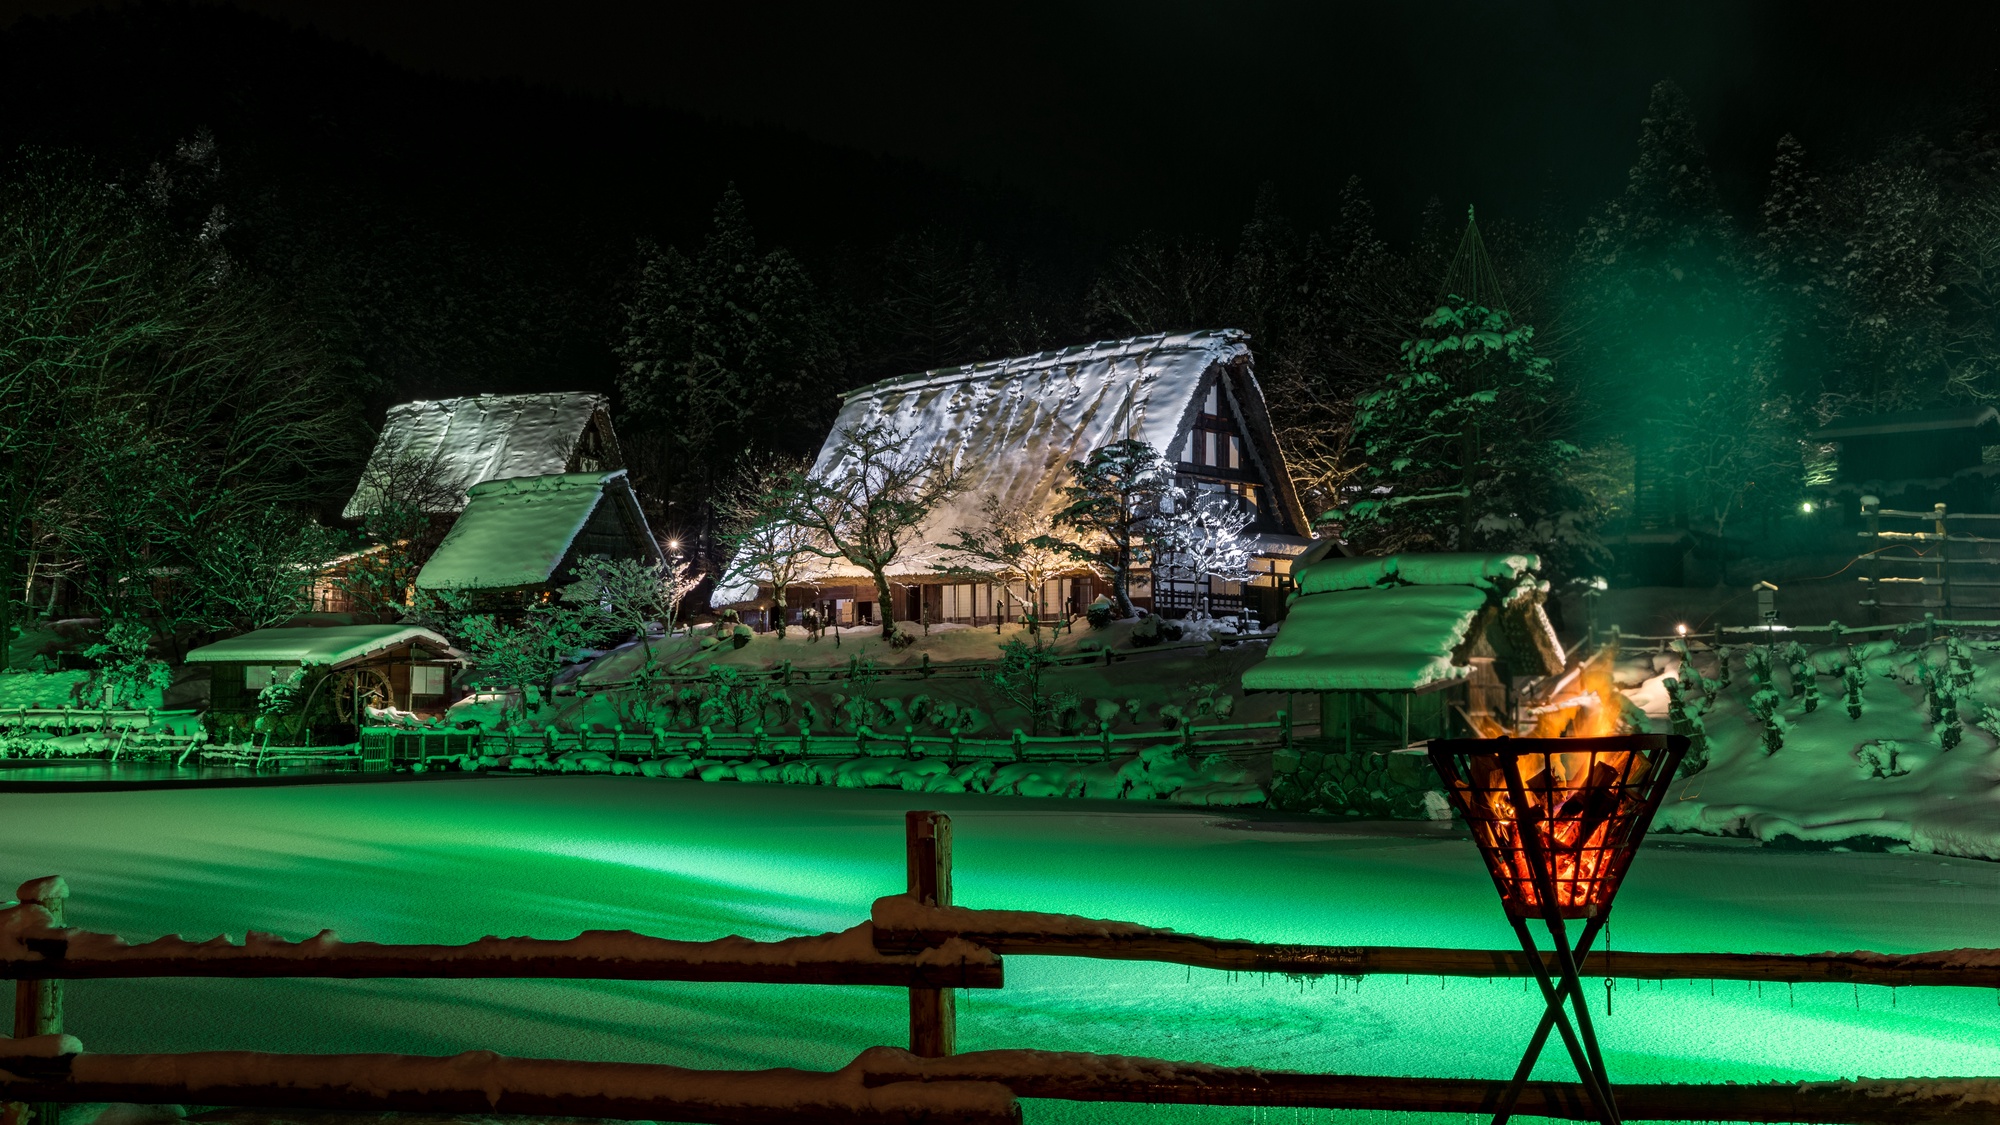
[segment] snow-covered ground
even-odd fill
[[[1263,940],[1507,947],[1512,941],[1470,844],[1444,827],[1286,821],[1156,806],[569,776],[467,778],[399,784],[0,796],[3,885],[54,872],[70,879],[72,924],[138,937],[267,929],[297,939],[329,926],[351,940],[460,942],[489,934],[550,936],[621,927],[676,938],[769,937],[846,928],[902,882],[901,811],[921,804],[954,814],[960,905],[1072,912]],[[904,995],[892,989],[609,982],[165,980],[72,983],[68,1029],[93,1050],[458,1051],[464,1049],[722,1067],[839,1066],[865,1046],[903,1040]],[[1010,957],[1005,991],[960,993],[961,1046],[1075,1049],[1345,1072],[1500,1076],[1509,1072],[1540,1007],[1519,983],[1389,979],[1309,984],[1141,964]],[[1812,951],[2000,946],[2000,865],[1921,854],[1802,852],[1682,835],[1649,843],[1623,893],[1610,938],[1619,949]],[[1614,1075],[1631,1081],[2000,1074],[2000,1009],[1988,991],[1689,983],[1637,986],[1622,980],[1600,1025]],[[1031,1121],[1249,1121],[1250,1112],[1035,1103]],[[1564,1075],[1560,1052],[1550,1053],[1541,1074]]]
[[[1671,675],[1692,685],[1684,694],[1709,738],[1709,765],[1670,790],[1658,827],[1680,831],[1805,841],[1827,846],[1906,846],[1918,851],[2000,860],[2000,653],[1991,642],[1868,640],[1853,645],[1789,644],[1731,648],[1727,687],[1712,653],[1697,649],[1693,676],[1672,653],[1622,661],[1619,680],[1660,731],[1670,730],[1664,681]],[[1858,707],[1850,709],[1845,693],[1849,668],[1860,688]],[[1770,662],[1763,677],[1745,658]]]

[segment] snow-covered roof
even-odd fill
[[[1472,667],[1459,656],[1478,619],[1490,609],[1527,618],[1525,628],[1503,630],[1510,637],[1516,633],[1541,666],[1528,670],[1553,673],[1562,667],[1562,649],[1542,610],[1543,584],[1534,576],[1539,562],[1533,555],[1442,554],[1325,559],[1300,569],[1295,576],[1299,591],[1265,659],[1242,674],[1247,691],[1412,691],[1469,677]]]
[[[421,589],[504,589],[547,584],[555,575],[578,538],[596,518],[604,520],[624,551],[640,554],[652,562],[663,561],[629,486],[625,469],[602,472],[552,474],[482,482],[469,490],[467,505],[415,580]]]
[[[260,629],[191,650],[186,657],[188,663],[257,663],[337,666],[418,640],[439,653],[460,657],[444,637],[430,630],[416,626],[392,624],[319,627],[280,627]]]
[[[1930,410],[1901,412],[1841,419],[1815,433],[1814,438],[1820,440],[1835,440],[1858,437],[1972,428],[2000,422],[2000,410],[1991,405],[1976,405]]]
[[[988,500],[1051,511],[1059,504],[1069,462],[1086,458],[1092,450],[1132,437],[1167,453],[1192,423],[1211,368],[1249,356],[1248,334],[1238,330],[1150,335],[893,378],[848,393],[812,471],[822,478],[840,472],[844,453],[838,434],[844,429],[886,421],[907,437],[910,451],[945,450],[968,472],[966,491],[934,512],[910,542],[918,545],[893,563],[895,574],[929,574],[943,560],[955,528],[978,524],[980,506]],[[733,604],[754,597],[755,589],[742,582],[715,590],[713,605]],[[837,580],[864,577],[861,569],[837,563],[829,576]],[[1305,541],[1284,535],[1284,553],[1295,553]],[[1262,396],[1246,365],[1242,387]],[[1261,402],[1249,413],[1261,418]]]
[[[371,469],[399,455],[437,464],[440,477],[459,495],[485,481],[565,472],[593,415],[607,409],[607,395],[576,392],[553,392],[510,395],[487,395],[409,402],[391,407],[370,460]],[[368,512],[375,498],[368,484],[371,474],[365,474],[342,514],[352,520]]]

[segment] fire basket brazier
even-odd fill
[[[1428,749],[1452,805],[1468,825],[1543,994],[1546,1010],[1495,1116],[1495,1125],[1504,1125],[1550,1033],[1560,1032],[1600,1123],[1617,1125],[1619,1118],[1577,970],[1607,920],[1613,900],[1689,743],[1684,736],[1640,734],[1591,738],[1517,738],[1433,740]],[[1554,973],[1526,924],[1537,917],[1546,924],[1554,950]],[[1569,939],[1565,919],[1585,920],[1574,946]]]

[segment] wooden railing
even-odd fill
[[[857,654],[844,665],[799,667],[787,659],[769,668],[729,667],[745,681],[766,680],[782,684],[799,684],[864,681],[879,678],[976,678],[999,668],[998,660],[932,662],[926,652],[913,664],[881,665]],[[1049,663],[1055,667],[1101,664],[1107,666],[1129,660],[1271,640],[1271,633],[1242,633],[1207,641],[1165,643],[1122,651],[1106,647],[1052,656]],[[649,680],[637,677],[593,682],[581,686],[595,692],[646,685],[655,686],[696,684],[709,681],[708,664],[717,663],[718,650],[704,650],[683,656],[655,673]]]
[[[1017,728],[1004,738],[974,738],[959,729],[924,734],[907,725],[901,732],[876,731],[864,723],[851,732],[816,733],[809,727],[790,733],[771,733],[758,726],[750,731],[717,731],[708,726],[697,731],[484,733],[395,728],[368,728],[363,731],[363,757],[381,754],[390,762],[416,762],[461,755],[554,757],[571,752],[600,752],[615,761],[654,758],[683,753],[720,760],[760,758],[781,761],[820,757],[943,757],[952,760],[1047,761],[1102,760],[1152,747],[1173,746],[1185,756],[1292,746],[1293,730],[1289,714],[1282,711],[1271,721],[1230,724],[1184,723],[1166,730],[1113,732],[1105,722],[1093,733],[1043,736],[1029,735]]]
[[[1019,1098],[1491,1114],[1508,1083],[1504,1080],[1317,1074],[1082,1053],[1009,1050],[956,1054],[955,988],[1002,988],[1004,954],[1154,961],[1225,970],[1355,976],[1383,973],[1499,978],[1533,975],[1524,951],[1272,944],[1211,938],[1118,921],[954,907],[949,819],[939,812],[906,814],[906,893],[876,900],[869,921],[837,934],[764,943],[738,938],[693,943],[601,931],[566,940],[488,939],[460,947],[347,943],[327,934],[295,943],[256,934],[241,945],[167,938],[141,945],[63,926],[67,888],[56,878],[23,884],[19,905],[0,911],[0,976],[17,980],[14,1040],[0,1040],[0,1098],[11,1099],[10,1122],[23,1120],[29,1102],[51,1123],[60,1104],[93,1101],[473,1113],[547,1114],[702,1122],[1018,1123]],[[568,978],[894,986],[908,988],[910,1050],[873,1047],[837,1071],[705,1071],[653,1065],[506,1058],[482,1052],[444,1058],[386,1055],[295,1055],[230,1052],[159,1055],[91,1054],[63,1030],[61,980],[159,977]],[[1631,1084],[1612,1091],[1625,1120],[2000,1124],[2000,1079],[1910,1078],[1752,1084]],[[1961,950],[1912,954],[1609,953],[1593,949],[1582,973],[1652,980],[1699,978],[1976,987],[2000,987],[2000,950]],[[1584,1120],[1595,1117],[1579,1083],[1533,1082],[1522,1092],[1515,1113]]]

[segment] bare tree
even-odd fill
[[[787,633],[788,590],[794,585],[812,580],[826,570],[826,558],[810,548],[816,532],[795,517],[797,483],[807,475],[811,463],[803,459],[776,457],[746,464],[716,504],[723,524],[723,540],[732,560],[720,584],[761,582],[772,587],[773,624],[781,640]]]
[[[966,490],[966,472],[942,451],[912,452],[909,438],[885,422],[876,422],[838,430],[839,453],[824,474],[799,473],[792,477],[790,519],[813,534],[803,549],[825,558],[844,560],[867,571],[875,583],[881,609],[883,637],[895,639],[893,597],[887,571],[917,530],[940,504]]]
[[[947,557],[954,565],[942,569],[947,574],[974,575],[1002,583],[1021,582],[1026,586],[1030,631],[1037,636],[1043,615],[1042,593],[1048,581],[1080,564],[1098,568],[1081,546],[1061,536],[1053,515],[999,502],[998,498],[989,497],[982,504],[979,524],[955,529],[955,540]]]
[[[1148,531],[1156,580],[1161,577],[1190,581],[1198,589],[1200,610],[1205,614],[1209,608],[1209,587],[1211,578],[1242,582],[1248,580],[1251,541],[1244,533],[1254,518],[1254,511],[1235,497],[1220,491],[1192,491],[1176,485],[1169,488],[1158,516],[1149,524]]]
[[[640,676],[650,679],[656,663],[650,639],[650,626],[657,621],[670,631],[677,607],[690,585],[688,564],[680,560],[649,564],[636,559],[610,559],[603,556],[589,556],[575,566],[573,584],[563,589],[563,602],[593,616],[616,634],[635,634],[646,655]]]
[[[442,451],[428,459],[401,452],[373,457],[364,470],[356,491],[361,496],[362,528],[375,549],[353,561],[339,579],[348,598],[365,611],[388,612],[405,607],[417,573],[436,550],[465,499],[464,491],[441,470]]]

